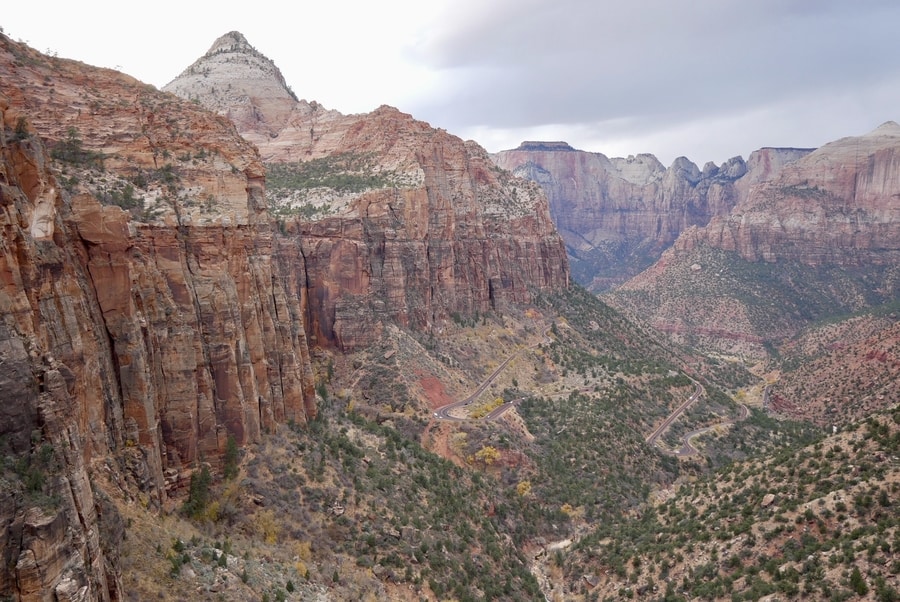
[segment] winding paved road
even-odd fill
[[[535,343],[512,354],[497,367],[478,387],[474,392],[464,399],[437,408],[434,412],[433,417],[440,420],[453,421],[460,421],[471,420],[468,416],[459,417],[452,414],[453,411],[471,404],[489,387],[499,374],[507,367],[509,363],[521,353],[523,349],[531,349],[552,341],[546,336],[551,327],[547,326],[542,333],[542,339]],[[483,419],[490,420],[495,420],[512,407],[524,400],[524,397],[504,403],[486,415]]]
[[[721,422],[689,432],[682,437],[682,448],[675,450],[671,454],[678,456],[690,456],[698,454],[699,450],[691,444],[692,439],[720,427],[729,426],[745,419],[749,416],[749,410],[747,406],[740,404],[741,414],[736,420],[729,420]]]
[[[652,446],[656,445],[659,438],[683,412],[698,399],[705,391],[698,381],[690,379],[695,385],[695,389],[692,395],[669,415],[658,428],[653,431],[646,439],[646,443]]]
[[[665,450],[658,445],[658,440],[678,417],[705,393],[701,384],[695,380],[691,379],[695,386],[693,394],[665,419],[662,424],[646,438],[646,444],[656,446],[662,451],[671,455],[683,457],[695,455],[699,452],[690,441],[694,438],[709,432],[717,428],[732,425],[737,422],[746,419],[749,415],[749,409],[741,403],[741,414],[737,419],[724,421],[686,433],[682,438],[682,448],[675,450]]]
[[[468,420],[468,417],[458,417],[451,414],[452,411],[468,405],[482,395],[483,393],[510,362],[520,353],[518,351],[510,356],[495,369],[479,386],[474,392],[464,399],[437,408],[434,413],[434,417],[442,420],[457,421],[461,421]],[[493,419],[495,413],[502,409],[504,411],[516,401],[512,401],[503,404],[486,416],[487,419]]]

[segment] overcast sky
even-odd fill
[[[707,161],[721,162],[764,146],[814,147],[841,137],[866,133],[887,120],[900,120],[900,2],[893,0],[322,0],[216,2],[158,0],[152,2],[31,0],[5,3],[0,13],[0,25],[6,34],[37,49],[100,66],[116,68],[160,88],[207,51],[217,37],[233,29],[242,32],[251,44],[276,63],[297,95],[345,113],[367,112],[385,103],[494,151],[513,148],[524,140],[564,140],[581,149],[618,157],[650,151],[667,165],[682,154],[701,166]]]

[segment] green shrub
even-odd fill
[[[84,149],[79,131],[74,127],[69,127],[66,139],[57,143],[51,151],[51,157],[57,160],[74,165],[102,169],[103,167],[103,154]]]
[[[205,464],[201,469],[199,473],[195,472],[192,475],[189,490],[189,495],[181,510],[188,516],[196,520],[202,518],[207,506],[209,502],[210,494],[211,476],[208,468]]]
[[[231,435],[229,435],[226,442],[224,457],[223,475],[226,480],[230,480],[236,477],[238,473],[239,451],[235,438]]]

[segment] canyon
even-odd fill
[[[565,242],[576,279],[590,290],[601,292],[621,284],[650,266],[687,228],[707,226],[713,218],[728,215],[750,188],[775,176],[784,166],[809,153],[811,149],[764,148],[751,154],[748,160],[736,157],[718,166],[710,162],[701,169],[685,157],[680,157],[667,169],[650,153],[610,159],[603,154],[577,150],[563,142],[525,142],[516,149],[498,152],[492,156],[498,165],[540,184],[549,197],[551,214]]]
[[[900,286],[900,213],[896,164],[900,127],[889,121],[868,134],[844,138],[817,149],[765,148],[752,152],[746,162],[738,156],[718,166],[709,162],[702,170],[682,156],[667,169],[651,154],[617,158],[576,150],[563,142],[524,142],[519,148],[494,154],[496,164],[539,183],[550,199],[551,213],[565,241],[575,279],[636,320],[646,322],[679,343],[740,357],[767,358],[773,348],[815,321],[838,314],[849,314],[896,300]]]
[[[452,314],[469,315],[531,300],[535,294],[568,285],[566,256],[539,188],[497,170],[484,150],[386,107],[365,116],[339,117],[316,138],[308,156],[374,155],[378,171],[391,171],[406,184],[362,190],[336,214],[313,220],[273,216],[266,200],[266,169],[255,146],[243,138],[230,120],[119,73],[45,55],[0,35],[0,110],[2,114],[2,321],[3,454],[21,458],[8,476],[21,486],[4,491],[1,589],[23,599],[123,599],[116,557],[125,530],[109,495],[170,512],[201,465],[220,471],[228,445],[248,446],[283,424],[303,425],[317,416],[312,354],[316,347],[350,350],[376,341],[388,322],[423,330],[439,330]],[[288,108],[293,116],[309,106],[298,102]]]
[[[643,513],[650,494],[665,500],[680,474],[692,482],[710,468],[656,453],[644,438],[702,379],[708,396],[696,404],[695,426],[718,424],[723,416],[751,416],[714,445],[746,445],[749,430],[769,451],[792,440],[734,401],[756,386],[765,399],[762,382],[746,365],[784,378],[771,388],[770,409],[826,426],[865,418],[898,402],[897,319],[889,304],[898,298],[900,228],[896,123],[815,149],[767,148],[701,169],[683,157],[667,169],[650,154],[618,159],[576,150],[563,142],[529,142],[495,155],[390,106],[350,116],[297,97],[276,66],[237,32],[228,32],[161,91],[115,71],[45,55],[0,34],[0,478],[0,594],[19,600],[124,600],[129,596],[305,599],[540,598],[546,595],[526,567],[548,553],[547,537],[578,537]],[[572,577],[560,562],[543,576],[568,596],[597,585],[617,592],[614,574],[589,550]],[[511,408],[496,422],[431,420],[433,410],[476,389],[482,381],[487,403],[508,402]],[[633,571],[641,580],[663,578],[648,561]],[[830,327],[820,321],[847,312],[866,314]],[[201,505],[194,495],[212,472],[214,484]]]

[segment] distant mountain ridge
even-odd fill
[[[703,229],[693,231],[679,242],[678,247],[685,250],[701,241],[724,250],[734,250],[747,260],[776,261],[780,259],[797,260],[808,265],[866,263],[895,266],[900,245],[900,125],[891,121],[862,136],[847,137],[823,146],[755,185],[727,217],[720,216]]]
[[[766,177],[756,179],[729,213],[713,217],[707,225],[688,228],[654,265],[607,295],[607,300],[633,316],[641,318],[680,341],[722,352],[766,356],[765,346],[777,346],[816,321],[853,313],[900,299],[900,127],[890,121],[866,135],[839,139],[774,170]]]
[[[515,149],[494,154],[493,158],[499,166],[539,183],[549,197],[551,214],[566,244],[575,279],[593,291],[602,291],[618,285],[651,265],[690,226],[705,226],[714,217],[728,214],[752,184],[772,176],[784,165],[812,151],[804,149],[762,149],[752,154],[748,162],[737,156],[719,166],[709,163],[701,170],[686,158],[679,156],[667,170],[652,154],[640,154],[622,158],[609,158],[602,154],[576,150],[564,142],[542,142],[528,141]]]

